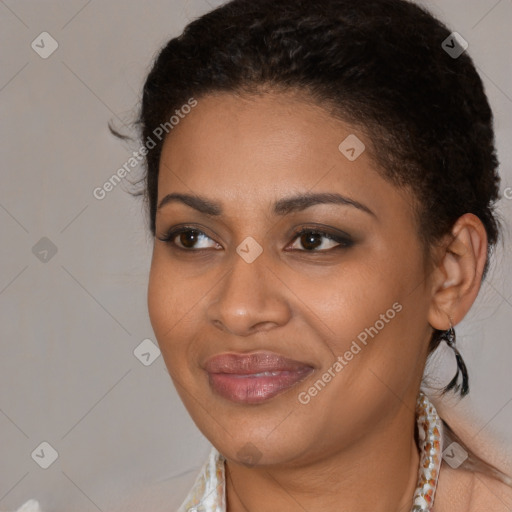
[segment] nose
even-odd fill
[[[276,327],[285,325],[291,317],[290,305],[286,297],[286,287],[267,264],[263,253],[255,261],[248,263],[237,254],[234,253],[232,266],[212,297],[212,302],[208,305],[207,312],[209,321],[218,328],[228,333],[239,336],[247,336],[256,332],[269,330]]]

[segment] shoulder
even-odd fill
[[[481,473],[461,468],[453,469],[443,461],[440,473],[434,508],[435,512],[510,512],[512,508],[512,488],[495,478]]]
[[[495,478],[475,472],[472,477],[473,497],[473,505],[469,509],[470,512],[478,512],[482,511],[489,512],[510,512],[512,509],[512,488],[499,480]]]

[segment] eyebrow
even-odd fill
[[[333,204],[353,207],[365,212],[375,217],[375,213],[366,206],[359,202],[337,193],[305,193],[286,198],[283,198],[274,203],[273,208],[274,215],[283,216],[293,212],[301,211],[318,204]],[[182,203],[204,214],[211,216],[218,216],[222,215],[223,211],[221,204],[201,196],[177,193],[172,193],[165,196],[160,202],[157,209],[159,211],[165,206],[171,203],[177,202]]]

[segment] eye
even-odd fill
[[[190,251],[193,250],[206,249],[211,247],[215,248],[220,247],[218,243],[215,242],[202,231],[188,227],[179,227],[181,228],[171,229],[167,234],[162,237],[157,237],[162,241],[166,243],[174,244],[177,248]],[[209,239],[214,244],[209,246],[206,244]],[[199,243],[201,244],[199,246],[195,245]]]
[[[325,252],[334,248],[348,248],[354,243],[348,236],[344,236],[331,233],[316,229],[307,228],[303,228],[296,232],[293,240],[297,239],[305,250],[297,249],[303,252]],[[292,250],[297,248],[292,246]]]
[[[297,250],[301,252],[326,252],[332,249],[341,248],[347,248],[353,245],[353,242],[348,235],[340,235],[317,229],[309,228],[302,228],[295,232],[292,240],[296,240],[301,244],[304,249],[297,248],[296,243],[289,247],[293,250]],[[158,239],[166,243],[172,244],[175,248],[189,252],[212,248],[217,249],[222,247],[209,237],[201,230],[185,226],[176,228],[172,229],[166,234]]]

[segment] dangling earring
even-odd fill
[[[457,372],[455,376],[444,390],[445,393],[453,389],[456,391],[460,391],[461,396],[463,397],[468,394],[469,390],[468,374],[466,366],[460,353],[455,345],[456,341],[456,335],[450,318],[450,328],[442,333],[441,339],[446,341],[455,354],[457,365]],[[459,374],[462,374],[462,385],[458,384]]]

